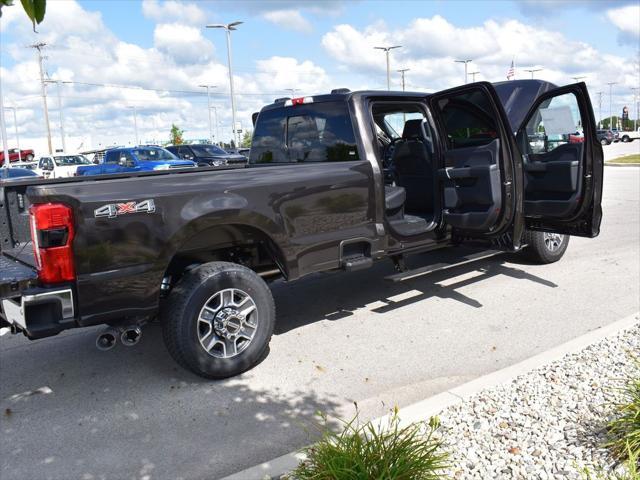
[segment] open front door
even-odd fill
[[[597,140],[594,116],[585,83],[579,83],[551,90],[538,98],[526,116],[516,135],[516,139],[523,156],[524,182],[524,208],[526,229],[589,237],[598,236],[602,215],[601,204],[603,169],[603,149]]]
[[[429,97],[430,108],[438,125],[443,166],[438,172],[443,189],[443,217],[445,222],[453,228],[454,235],[460,238],[480,238],[496,240],[500,247],[517,250],[523,226],[521,211],[522,207],[522,177],[516,144],[503,108],[492,85],[484,81],[436,93]]]

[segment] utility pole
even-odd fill
[[[135,134],[136,146],[139,145],[139,140],[137,122],[137,110],[136,106],[130,106],[132,107],[127,107],[133,109],[134,127]]]
[[[475,83],[475,79],[476,75],[482,73],[479,71],[475,71],[473,72],[469,72],[469,76],[470,74],[472,77],[472,83]]]
[[[375,49],[381,50],[385,51],[386,57],[386,63],[387,83],[387,89],[389,92],[390,88],[390,50],[400,48],[403,46],[399,45],[394,45],[396,46],[372,47]]]
[[[598,96],[598,128],[602,128],[602,97],[604,92],[600,91],[596,92]]]
[[[9,162],[10,164],[8,145],[7,141],[6,126],[4,114],[3,100],[2,89],[2,82],[0,78],[0,134],[2,141],[2,145],[4,156],[4,166],[9,168]]]
[[[232,112],[232,134],[237,148],[239,148],[239,140],[236,135],[236,111],[233,76],[232,64],[231,35],[231,31],[237,30],[237,26],[243,23],[242,21],[236,21],[228,24],[216,24],[206,25],[206,28],[221,28],[225,30],[227,34],[228,69],[230,85],[230,92]]]
[[[210,92],[210,88],[216,88],[216,86],[214,85],[198,85],[201,87],[206,89],[207,95],[208,113],[209,129],[209,133],[210,141],[213,145],[214,141],[212,124],[211,109]]]
[[[525,69],[525,71],[530,73],[531,75],[531,79],[534,79],[534,73],[543,70],[543,68],[537,68],[533,69]]]
[[[465,74],[465,82],[463,83],[467,84],[468,82],[468,63],[469,63],[473,60],[469,59],[464,59],[466,60],[454,60],[455,63],[462,63],[464,64]]]
[[[56,84],[58,105],[59,114],[60,130],[61,139],[63,152],[67,152],[66,145],[64,127],[64,117],[61,96],[60,88],[60,84],[65,82],[61,82],[58,80],[45,80],[46,84],[54,83]]]
[[[619,82],[608,82],[607,84],[609,87],[609,109],[610,125],[609,130],[613,129],[613,120],[612,99],[612,86],[618,83]]]
[[[406,72],[411,70],[409,68],[406,68],[397,70],[401,75],[402,90],[403,92],[406,90],[405,85],[405,72]]]
[[[14,129],[15,133],[16,140],[16,144],[18,151],[19,162],[20,161],[22,161],[19,136],[17,120],[16,107],[5,107],[3,108],[12,110],[13,114]]]
[[[40,43],[33,44],[28,47],[34,48],[37,52],[39,67],[42,97],[43,98],[44,114],[46,127],[48,144],[48,148],[49,154],[53,154],[52,141],[51,137],[51,133],[48,110],[46,92],[46,87],[44,77],[43,61],[42,50],[47,44],[43,42],[38,42]]]
[[[214,110],[214,114],[215,128],[216,136],[218,144],[220,143],[219,128],[219,124],[217,114],[217,107],[215,106],[213,106],[210,108]]]

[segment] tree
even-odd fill
[[[46,0],[20,0],[23,8],[28,17],[32,21],[34,32],[35,32],[36,24],[40,24],[44,18],[46,10]],[[14,5],[13,4],[13,0],[0,0],[0,18],[2,15],[2,8]]]
[[[177,125],[173,124],[172,125],[170,132],[170,142],[174,145],[179,145],[183,143],[183,138],[184,130],[180,129]]]
[[[245,131],[242,138],[240,145],[241,147],[246,148],[251,148],[252,136],[252,132],[250,131]]]

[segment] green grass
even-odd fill
[[[640,457],[634,456],[629,450],[628,458],[624,463],[625,471],[618,473],[605,473],[602,471],[592,472],[587,468],[585,468],[580,472],[583,480],[640,480]]]
[[[447,461],[448,455],[443,449],[443,442],[438,436],[439,420],[434,417],[428,422],[415,423],[402,428],[395,409],[387,426],[380,427],[368,422],[361,425],[358,420],[358,414],[350,421],[340,420],[341,428],[337,433],[328,427],[326,416],[322,416],[323,423],[316,425],[321,434],[321,440],[314,445],[304,450],[307,457],[288,477],[297,480],[435,480],[445,478],[444,471],[448,466]]]
[[[632,155],[628,155],[609,160],[610,163],[621,163],[636,164],[640,164],[640,154],[630,154]]]
[[[623,461],[627,461],[630,457],[640,460],[640,378],[629,379],[622,391],[623,395],[622,400],[615,408],[614,418],[608,423],[607,428],[609,440],[604,446],[611,450],[615,457]]]

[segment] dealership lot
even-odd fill
[[[352,415],[355,400],[364,416],[377,416],[394,404],[405,405],[525,358],[637,311],[640,244],[640,168],[606,167],[601,236],[593,240],[574,238],[562,262],[546,266],[531,265],[510,254],[399,284],[386,283],[382,277],[392,271],[390,264],[382,263],[370,270],[340,275],[316,275],[295,284],[273,283],[279,321],[269,355],[259,366],[239,378],[211,383],[178,368],[165,352],[158,325],[148,326],[138,347],[99,352],[94,347],[96,329],[67,332],[49,340],[31,342],[20,336],[4,335],[0,340],[0,406],[2,413],[0,448],[3,453],[0,475],[4,480],[22,478],[217,478],[287,452],[310,442],[306,430],[317,409],[331,414]],[[411,258],[412,265],[427,264],[434,253]],[[633,153],[640,143],[623,144]]]

